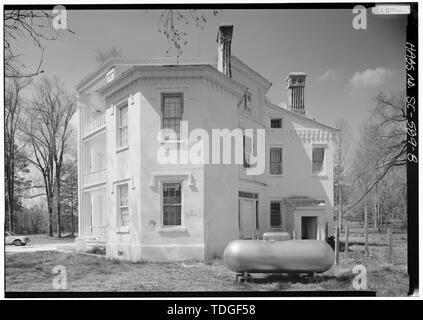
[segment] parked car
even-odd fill
[[[8,245],[12,245],[19,246],[26,245],[30,240],[30,238],[24,236],[20,236],[13,233],[9,231],[5,231],[5,244]]]

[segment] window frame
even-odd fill
[[[177,179],[179,180],[175,180],[172,179],[168,180],[164,180],[160,182],[160,211],[161,215],[160,220],[160,227],[163,229],[170,229],[174,228],[176,229],[181,228],[184,226],[183,215],[183,192],[184,184],[183,180]],[[164,185],[166,184],[180,184],[180,204],[179,202],[180,210],[180,224],[165,225],[164,220],[164,205],[165,207],[164,200]],[[171,204],[167,204],[168,206]]]
[[[272,176],[282,176],[283,174],[283,147],[281,146],[270,146],[269,151],[269,175]],[[272,161],[272,150],[280,150],[280,173],[272,173],[272,163],[275,163],[273,162]]]
[[[326,154],[327,150],[327,146],[325,145],[313,145],[312,148],[311,162],[312,170],[312,175],[316,177],[324,177],[327,175],[326,168],[326,158],[327,158]],[[317,172],[314,171],[314,152],[316,149],[320,149],[323,150],[323,156],[321,168],[321,171]]]
[[[275,229],[279,229],[283,228],[282,210],[282,201],[278,200],[272,200],[270,201],[269,210],[269,222],[270,228]],[[280,223],[278,226],[274,225],[272,225],[272,204],[273,204],[275,203],[279,204],[279,215]]]
[[[125,100],[125,101],[116,106],[116,115],[117,113],[116,120],[116,132],[117,140],[116,142],[118,151],[127,149],[129,146],[129,105],[128,101]],[[126,114],[127,116],[127,125],[126,123],[127,136],[126,143],[124,146],[122,136],[123,129],[125,126],[122,126],[122,109],[123,109],[126,108],[127,110]]]
[[[116,220],[118,232],[119,233],[129,233],[130,215],[131,214],[130,207],[129,203],[130,203],[129,199],[130,191],[129,184],[128,182],[124,182],[116,185],[116,213],[117,211]],[[121,198],[122,200],[121,192],[121,188],[126,186],[127,190],[127,204],[123,206],[121,204]],[[128,213],[127,214],[127,225],[123,225],[122,212],[122,208],[127,208]]]
[[[282,129],[283,127],[283,118],[271,118],[270,121],[270,128],[273,129]],[[272,121],[279,121],[280,126],[278,127],[273,127],[272,125]]]
[[[184,92],[177,91],[173,92],[161,92],[160,95],[161,118],[161,130],[163,131],[167,129],[172,129],[170,128],[166,128],[164,127],[164,123],[165,119],[169,119],[173,120],[178,119],[180,120],[179,124],[179,128],[178,132],[174,132],[176,133],[176,140],[173,141],[182,141],[181,140],[181,136],[180,127],[182,120],[183,122],[184,106]],[[181,114],[180,119],[177,117],[169,117],[165,118],[164,109],[164,105],[165,97],[169,97],[170,96],[179,96],[181,99]],[[161,138],[165,141],[172,141],[172,140],[167,139]]]

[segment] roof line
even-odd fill
[[[312,122],[325,127],[331,130],[335,131],[339,131],[339,129],[333,127],[316,120],[300,114],[294,111],[289,110],[274,104],[270,102],[266,102],[266,103],[268,106],[278,110],[279,111],[285,112],[302,119]]]

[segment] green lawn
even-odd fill
[[[250,283],[235,283],[235,275],[226,268],[222,260],[217,259],[207,263],[193,261],[189,262],[180,262],[158,263],[151,262],[135,263],[106,259],[105,257],[73,253],[57,252],[39,252],[6,254],[6,291],[54,291],[52,284],[53,279],[56,275],[52,273],[53,267],[57,265],[62,265],[66,267],[67,275],[67,290],[72,291],[235,291],[312,290],[353,290],[352,281],[355,276],[352,272],[353,265],[362,264],[366,266],[368,281],[368,289],[376,291],[378,296],[406,296],[408,289],[408,278],[406,266],[406,236],[399,234],[395,234],[394,263],[389,265],[384,262],[384,254],[383,235],[372,234],[373,243],[370,247],[370,257],[365,259],[362,253],[363,246],[356,245],[351,247],[348,260],[341,251],[341,263],[325,273],[306,279],[281,275],[253,274],[254,281]]]

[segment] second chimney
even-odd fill
[[[294,72],[288,75],[286,79],[286,87],[288,90],[288,106],[289,110],[294,111],[300,114],[305,115],[304,95],[305,83],[306,73]]]
[[[222,24],[224,25],[220,25],[217,36],[217,40],[218,45],[217,49],[218,53],[218,61],[217,66],[219,71],[223,73],[229,77],[232,77],[231,68],[231,44],[233,32],[233,25]]]

